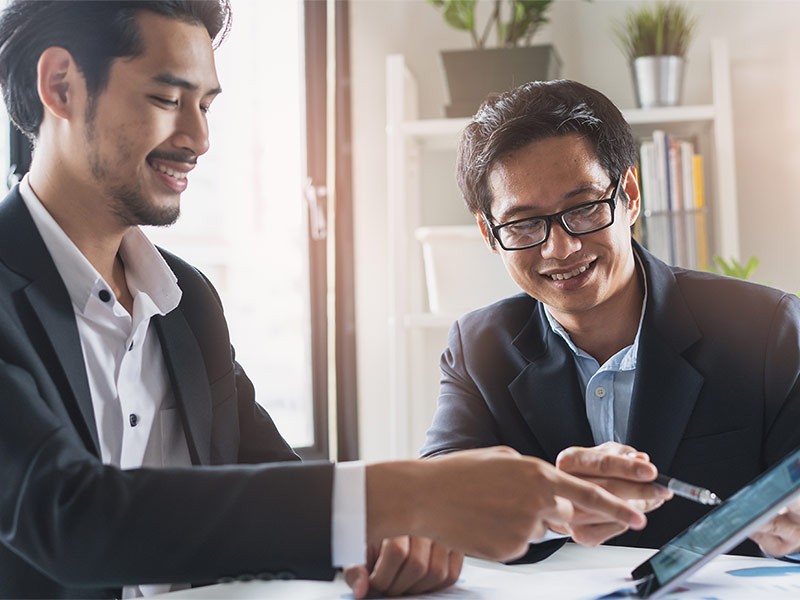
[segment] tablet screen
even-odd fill
[[[690,526],[664,546],[646,562],[635,569],[632,574],[637,586],[637,592],[642,597],[658,597],[682,581],[715,556],[730,549],[767,521],[783,506],[800,494],[800,449],[797,449],[718,507]]]

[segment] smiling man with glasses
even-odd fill
[[[421,455],[434,456],[460,449],[505,444],[524,454],[546,459],[566,471],[593,481],[650,513],[646,530],[621,534],[613,543],[657,548],[709,509],[661,491],[636,472],[652,465],[671,476],[729,496],[800,443],[800,302],[796,296],[746,282],[668,266],[632,239],[630,230],[640,214],[640,193],[637,181],[638,145],[619,110],[604,95],[580,83],[563,81],[529,83],[486,101],[464,131],[458,154],[457,181],[488,247],[501,258],[509,274],[524,292],[468,314],[454,323],[441,362],[442,376],[438,407]],[[793,506],[758,533],[737,549],[738,553],[787,555],[800,549],[800,506]],[[584,535],[587,530],[610,537],[624,531],[618,525],[588,516],[556,534]],[[562,543],[556,540],[536,547],[532,558],[546,555]]]

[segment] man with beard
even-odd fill
[[[0,16],[0,82],[10,117],[35,145],[30,172],[0,205],[0,538],[0,597],[129,597],[230,578],[331,578],[335,567],[365,562],[365,544],[412,533],[370,574],[363,568],[350,582],[359,598],[371,583],[393,594],[431,590],[452,583],[460,570],[463,551],[495,559],[517,555],[548,527],[581,525],[574,507],[601,514],[625,527],[643,527],[644,515],[600,488],[507,449],[471,452],[443,460],[363,464],[299,463],[265,411],[256,404],[252,385],[233,356],[221,305],[211,284],[189,264],[150,243],[138,226],[170,224],[178,217],[181,194],[198,159],[209,148],[206,112],[219,91],[212,43],[223,36],[230,21],[227,1],[14,2]],[[596,534],[578,531],[579,540],[598,544]]]

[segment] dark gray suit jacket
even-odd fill
[[[91,398],[73,309],[65,287],[16,188],[0,204],[0,528],[0,597],[118,597],[120,586],[141,583],[178,582],[204,583],[239,576],[331,578],[330,531],[332,464],[298,464],[296,455],[281,437],[267,413],[255,402],[252,384],[234,359],[220,302],[209,282],[189,264],[163,252],[184,294],[178,308],[155,322],[195,468],[121,470],[101,464]]]
[[[648,298],[639,344],[627,443],[648,454],[659,470],[674,477],[709,488],[726,498],[800,444],[800,300],[794,295],[739,280],[667,266],[633,242],[647,276]],[[466,315],[453,324],[441,363],[442,377],[438,407],[421,454],[430,456],[459,449],[505,444],[525,454],[553,461],[565,447],[594,445],[573,357],[565,342],[550,329],[540,303],[523,293]],[[649,515],[649,524],[643,532],[628,532],[612,543],[657,548],[708,511],[701,506],[677,497]],[[747,541],[738,552],[755,553],[755,545]]]

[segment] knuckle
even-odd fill
[[[402,556],[403,553],[398,543],[393,540],[384,542],[381,552],[386,558],[394,559]]]
[[[615,459],[614,455],[608,454],[604,454],[600,456],[597,462],[597,467],[600,473],[605,475],[611,473],[614,469]]]
[[[438,585],[443,583],[447,581],[449,576],[449,570],[446,566],[442,565],[435,565],[430,567],[428,574],[428,579],[434,584]]]
[[[427,563],[423,561],[420,557],[413,556],[408,558],[406,562],[405,567],[406,571],[413,577],[418,578],[422,577],[426,572],[428,567]]]
[[[454,585],[457,581],[460,573],[456,572],[450,571],[444,579],[443,583],[446,587]]]
[[[579,447],[570,447],[561,451],[557,456],[555,464],[557,468],[563,469],[567,469],[572,467],[576,464],[580,462],[580,459],[583,449]]]
[[[503,445],[499,446],[496,446],[491,449],[497,453],[511,456],[515,456],[518,454],[515,450],[508,446]]]

